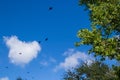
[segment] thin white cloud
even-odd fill
[[[42,61],[39,63],[43,66],[48,66],[49,65],[47,61]]]
[[[57,67],[53,70],[56,71],[60,69],[65,69],[66,70],[77,67],[78,65],[82,65],[83,63],[87,63],[89,66],[95,59],[95,58],[85,53],[78,51],[72,50],[74,49],[69,49],[67,52],[66,50],[64,54],[68,54],[69,55],[65,58],[64,62],[62,62],[57,66],[55,66]],[[69,54],[70,52],[70,56]]]
[[[0,80],[9,80],[9,78],[7,77],[2,77],[4,78],[0,78]]]
[[[72,48],[69,49],[63,53],[63,56],[69,56],[73,54],[75,50]]]
[[[56,63],[57,62],[55,58],[51,57],[50,57],[49,61],[52,63]]]
[[[12,63],[17,65],[24,66],[26,64],[27,64],[35,58],[36,58],[39,52],[40,50],[41,52],[41,48],[38,42],[37,41],[27,42],[19,40],[17,36],[12,36],[10,37],[3,37],[6,44],[9,49],[9,55],[8,56],[10,60]]]
[[[41,61],[40,62],[41,65],[44,66],[48,66],[57,62],[55,58],[51,57],[48,58]]]

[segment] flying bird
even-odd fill
[[[49,40],[47,39],[49,38],[45,38],[45,41]]]
[[[8,66],[4,67],[8,69]]]
[[[23,53],[18,53],[21,55]]]
[[[54,7],[49,7],[49,10],[52,10],[53,8]]]
[[[41,42],[42,41],[38,41],[39,45]]]
[[[29,74],[31,72],[26,72]]]

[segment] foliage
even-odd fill
[[[111,59],[116,59],[120,61],[120,0],[80,0],[80,5],[85,6],[87,11],[89,11],[89,15],[91,23],[91,30],[89,29],[83,29],[79,30],[77,35],[80,40],[79,42],[76,42],[76,46],[85,45],[89,45],[91,46],[91,50],[90,48],[89,53],[95,53],[95,56],[100,55],[102,56],[102,59],[103,61],[106,56],[110,58]],[[115,66],[117,67],[113,67],[115,71],[115,75],[119,78],[117,79],[120,80],[120,66]]]
[[[90,15],[88,16],[90,16],[91,24],[91,28],[92,28],[91,30],[85,29],[79,30],[77,35],[78,37],[79,39],[80,37],[80,42],[76,42],[76,46],[85,45],[90,45],[92,47],[89,52],[91,53],[95,53],[95,55],[107,56],[112,59],[114,58],[115,59],[120,60],[120,4],[120,0],[80,0],[80,5],[82,5],[86,6],[86,10],[88,10]],[[119,36],[117,39],[116,36],[117,35]]]
[[[65,80],[117,80],[117,76],[114,75],[114,71],[107,66],[107,65],[97,61],[95,62],[94,62],[90,65],[84,64],[81,66],[80,66],[72,71],[68,70],[69,71],[65,74],[64,79]]]
[[[113,68],[115,72],[116,77],[117,75],[117,80],[120,80],[120,67],[116,66],[113,67]]]

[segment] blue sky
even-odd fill
[[[85,46],[77,47],[74,46],[74,43],[79,40],[76,36],[78,30],[84,28],[89,28],[90,26],[89,16],[87,12],[88,11],[84,11],[84,7],[79,6],[78,4],[78,0],[0,0],[0,80],[14,80],[19,76],[23,78],[23,79],[32,80],[61,80],[66,69],[73,67],[74,67],[79,63],[77,62],[86,61],[90,61],[95,59],[91,57],[93,56],[89,56],[85,53],[87,53],[88,47]],[[49,11],[49,7],[53,7],[53,9]],[[48,38],[47,42],[44,38]],[[39,45],[38,41],[42,41]]]

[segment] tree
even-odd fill
[[[109,58],[114,59],[120,60],[120,0],[80,0],[80,5],[84,5],[89,12],[90,19],[91,23],[91,28],[92,28],[91,30],[85,29],[83,29],[79,30],[77,35],[80,40],[79,42],[76,42],[76,46],[85,45],[89,45],[91,46],[91,50],[90,48],[89,53],[95,53],[95,56],[98,55],[104,56],[103,57],[104,60],[104,57],[108,56]]]
[[[91,23],[91,30],[87,29],[83,29],[79,30],[77,35],[80,40],[79,42],[76,42],[76,46],[85,45],[89,45],[91,46],[91,50],[90,48],[89,53],[95,53],[95,56],[100,55],[102,56],[102,60],[104,60],[106,56],[110,58],[111,59],[115,59],[120,61],[120,0],[80,0],[80,5],[82,5],[86,7],[86,11],[87,10],[89,11],[89,15]],[[120,67],[118,66],[116,67],[112,67],[117,71],[115,72],[119,79],[120,79]]]
[[[68,70],[68,73],[67,71],[64,77],[64,80],[117,80],[117,76],[115,76],[114,71],[108,67],[109,66],[101,62],[95,61],[97,62],[93,62],[91,65],[87,65],[86,63],[81,66],[80,66],[76,68],[72,71]]]
[[[79,39],[80,37],[80,41],[75,43],[77,47],[78,46],[83,45],[87,45],[91,46],[91,50],[90,48],[89,53],[94,53],[96,57],[97,56],[99,55],[102,56],[102,60],[104,60],[106,56],[110,58],[111,59],[115,59],[120,61],[120,0],[80,0],[80,5],[82,5],[86,7],[85,9],[89,11],[89,15],[91,23],[91,30],[89,29],[82,29],[78,31],[77,36]],[[66,74],[64,78],[66,80],[120,80],[120,67],[115,66],[112,70],[106,65],[99,62],[96,62],[90,65],[89,66],[85,64],[79,67],[72,71],[69,70]]]

